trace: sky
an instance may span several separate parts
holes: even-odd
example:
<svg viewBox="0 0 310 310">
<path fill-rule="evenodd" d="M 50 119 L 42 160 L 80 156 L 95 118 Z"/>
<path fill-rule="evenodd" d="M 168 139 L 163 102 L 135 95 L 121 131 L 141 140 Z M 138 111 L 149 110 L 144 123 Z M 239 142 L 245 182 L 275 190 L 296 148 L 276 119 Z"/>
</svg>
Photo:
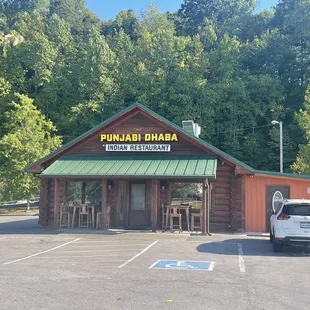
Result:
<svg viewBox="0 0 310 310">
<path fill-rule="evenodd" d="M 151 1 L 149 0 L 90 0 L 86 0 L 88 8 L 95 12 L 97 16 L 104 20 L 110 19 L 114 19 L 117 13 L 125 9 L 133 9 L 137 15 L 140 15 L 141 11 L 147 7 Z M 153 0 L 157 5 L 163 12 L 169 11 L 172 12 L 178 10 L 183 2 L 183 0 Z M 260 10 L 274 6 L 275 6 L 278 0 L 259 0 L 259 4 L 258 9 Z"/>
</svg>

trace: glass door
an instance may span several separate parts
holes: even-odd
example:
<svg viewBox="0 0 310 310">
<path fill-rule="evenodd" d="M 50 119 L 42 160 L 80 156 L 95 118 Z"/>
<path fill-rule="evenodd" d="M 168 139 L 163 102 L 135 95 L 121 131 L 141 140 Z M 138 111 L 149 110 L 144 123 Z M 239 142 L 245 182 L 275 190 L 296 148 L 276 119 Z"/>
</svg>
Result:
<svg viewBox="0 0 310 310">
<path fill-rule="evenodd" d="M 144 183 L 133 183 L 131 184 L 130 193 L 130 212 L 129 225 L 132 227 L 147 227 L 148 225 L 148 215 L 146 203 L 146 184 Z"/>
</svg>

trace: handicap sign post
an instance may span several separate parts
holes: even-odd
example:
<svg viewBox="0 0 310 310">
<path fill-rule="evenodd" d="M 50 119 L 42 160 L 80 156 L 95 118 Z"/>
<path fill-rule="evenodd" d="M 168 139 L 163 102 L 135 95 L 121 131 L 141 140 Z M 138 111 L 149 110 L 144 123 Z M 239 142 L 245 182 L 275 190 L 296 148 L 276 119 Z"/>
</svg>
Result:
<svg viewBox="0 0 310 310">
<path fill-rule="evenodd" d="M 150 268 L 153 269 L 184 270 L 197 270 L 212 271 L 214 267 L 215 262 L 203 261 L 194 261 L 174 260 L 159 260 L 153 264 Z"/>
</svg>

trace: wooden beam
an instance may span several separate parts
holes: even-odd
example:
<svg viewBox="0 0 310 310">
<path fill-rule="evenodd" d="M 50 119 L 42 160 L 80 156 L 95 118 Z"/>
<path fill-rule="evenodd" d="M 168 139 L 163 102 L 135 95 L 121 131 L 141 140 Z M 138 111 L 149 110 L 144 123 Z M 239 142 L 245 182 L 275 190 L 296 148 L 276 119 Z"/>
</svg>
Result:
<svg viewBox="0 0 310 310">
<path fill-rule="evenodd" d="M 167 205 L 170 205 L 171 203 L 171 183 L 172 182 L 168 181 L 167 192 Z"/>
<path fill-rule="evenodd" d="M 82 182 L 82 199 L 81 200 L 82 204 L 85 204 L 86 196 L 86 182 Z"/>
<path fill-rule="evenodd" d="M 102 212 L 101 213 L 102 219 L 101 217 L 102 228 L 105 229 L 107 228 L 107 219 L 106 215 L 107 211 L 107 179 L 102 179 L 102 203 L 101 208 Z"/>
<path fill-rule="evenodd" d="M 245 176 L 242 176 L 242 181 L 241 198 L 241 202 L 242 216 L 241 221 L 242 219 L 242 230 L 243 232 L 246 231 L 246 226 L 245 228 L 246 222 L 246 218 L 245 201 L 245 183 L 246 181 Z"/>
<path fill-rule="evenodd" d="M 54 227 L 56 230 L 59 226 L 59 179 L 56 179 L 55 177 L 54 182 Z"/>
<path fill-rule="evenodd" d="M 152 183 L 152 196 L 151 200 L 152 218 L 152 231 L 155 232 L 156 232 L 157 228 L 157 215 L 159 196 L 159 183 L 157 179 L 153 179 L 151 185 Z"/>
<path fill-rule="evenodd" d="M 203 192 L 202 209 L 202 233 L 205 234 L 206 234 L 207 230 L 207 195 L 206 190 L 207 192 L 206 184 L 206 180 L 204 180 L 203 183 Z"/>
</svg>

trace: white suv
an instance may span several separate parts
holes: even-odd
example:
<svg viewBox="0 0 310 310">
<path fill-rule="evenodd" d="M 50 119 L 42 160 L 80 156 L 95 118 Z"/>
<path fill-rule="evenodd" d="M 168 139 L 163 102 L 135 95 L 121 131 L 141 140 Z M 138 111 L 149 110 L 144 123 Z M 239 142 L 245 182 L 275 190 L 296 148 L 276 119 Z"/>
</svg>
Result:
<svg viewBox="0 0 310 310">
<path fill-rule="evenodd" d="M 284 199 L 278 206 L 276 210 L 269 212 L 272 214 L 270 220 L 270 240 L 273 244 L 273 252 L 280 252 L 283 246 L 310 246 L 310 200 L 298 199 Z"/>
</svg>

